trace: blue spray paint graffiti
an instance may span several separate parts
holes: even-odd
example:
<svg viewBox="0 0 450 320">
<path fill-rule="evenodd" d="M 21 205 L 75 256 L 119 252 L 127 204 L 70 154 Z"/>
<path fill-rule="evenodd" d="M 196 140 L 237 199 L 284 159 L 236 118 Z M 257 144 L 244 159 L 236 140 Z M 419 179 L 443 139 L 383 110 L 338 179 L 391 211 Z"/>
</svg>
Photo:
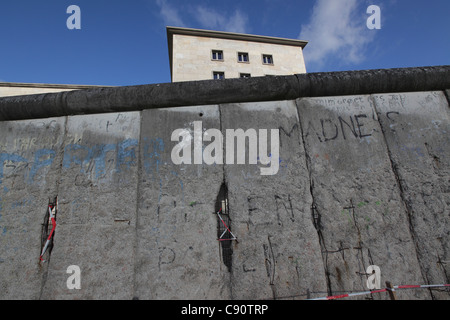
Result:
<svg viewBox="0 0 450 320">
<path fill-rule="evenodd" d="M 147 174 L 154 173 L 158 174 L 160 164 L 162 163 L 162 154 L 165 148 L 164 141 L 160 138 L 151 139 L 147 138 L 143 138 L 143 165 Z"/>
<path fill-rule="evenodd" d="M 52 164 L 56 154 L 55 150 L 47 149 L 41 149 L 36 151 L 34 156 L 34 160 L 29 171 L 28 176 L 27 183 L 31 184 L 34 183 L 34 179 L 37 174 L 39 170 Z M 30 161 L 18 155 L 12 154 L 2 153 L 0 156 L 0 184 L 2 184 L 2 180 L 4 175 L 4 169 L 3 169 L 5 162 L 11 162 L 15 164 L 9 164 L 10 167 L 17 168 L 17 164 L 21 163 L 24 164 L 24 167 L 28 167 Z M 8 190 L 5 186 L 3 190 Z M 41 160 L 44 158 L 46 160 Z"/>
<path fill-rule="evenodd" d="M 63 162 L 63 167 L 67 169 L 74 165 L 80 165 L 80 173 L 87 173 L 87 171 L 92 169 L 92 162 L 95 166 L 95 179 L 105 174 L 106 164 L 106 157 L 108 152 L 115 152 L 115 171 L 119 173 L 124 165 L 127 169 L 136 164 L 137 159 L 135 149 L 138 145 L 138 141 L 135 139 L 128 139 L 116 144 L 100 144 L 89 147 L 84 145 L 74 144 L 67 145 L 65 148 Z"/>
<path fill-rule="evenodd" d="M 67 169 L 74 165 L 79 165 L 81 173 L 85 173 L 95 165 L 95 179 L 105 174 L 106 164 L 106 157 L 109 152 L 115 152 L 115 168 L 116 172 L 120 172 L 124 167 L 129 168 L 137 164 L 136 148 L 138 147 L 138 140 L 134 139 L 128 139 L 116 144 L 101 144 L 90 146 L 75 144 L 67 145 L 64 150 L 63 164 L 63 168 Z M 33 184 L 42 169 L 50 167 L 53 163 L 56 157 L 57 152 L 52 149 L 43 148 L 34 152 L 34 156 L 32 161 L 16 154 L 4 153 L 0 153 L 0 185 L 2 184 L 4 176 L 4 165 L 18 171 L 19 165 L 21 169 L 28 168 L 24 173 L 24 181 L 28 184 Z"/>
<path fill-rule="evenodd" d="M 15 163 L 19 163 L 23 162 L 24 163 L 28 163 L 28 160 L 20 156 L 12 154 L 2 153 L 0 155 L 0 184 L 2 184 L 3 174 L 4 174 L 3 167 L 5 161 L 13 162 Z"/>
<path fill-rule="evenodd" d="M 137 158 L 136 157 L 135 149 L 138 145 L 138 141 L 135 139 L 128 139 L 118 144 L 118 159 L 117 163 L 119 168 L 123 165 L 127 167 L 128 168 L 136 165 Z"/>
<path fill-rule="evenodd" d="M 35 152 L 35 154 L 34 161 L 29 173 L 29 184 L 33 183 L 35 177 L 38 171 L 43 168 L 51 165 L 52 164 L 54 159 L 55 159 L 56 153 L 54 150 L 48 149 L 41 149 Z M 41 160 L 42 158 L 47 157 L 48 155 L 48 158 L 44 160 Z"/>
</svg>

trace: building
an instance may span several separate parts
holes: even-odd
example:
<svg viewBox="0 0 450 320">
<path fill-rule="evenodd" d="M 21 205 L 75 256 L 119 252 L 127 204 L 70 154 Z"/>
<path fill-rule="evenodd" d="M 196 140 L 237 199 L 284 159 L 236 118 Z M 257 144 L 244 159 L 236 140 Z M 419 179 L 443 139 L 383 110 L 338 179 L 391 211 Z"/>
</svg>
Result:
<svg viewBox="0 0 450 320">
<path fill-rule="evenodd" d="M 167 27 L 167 34 L 170 68 L 172 82 L 217 79 L 279 75 L 288 75 L 306 73 L 303 51 L 308 42 L 300 40 L 254 35 L 176 27 Z M 0 97 L 16 96 L 47 93 L 104 87 L 104 86 L 52 84 L 26 83 L 16 83 L 0 82 Z"/>
<path fill-rule="evenodd" d="M 174 27 L 167 27 L 167 31 L 171 76 L 172 82 L 232 78 L 277 75 L 288 75 L 306 73 L 306 69 L 303 54 L 303 48 L 307 45 L 308 41 L 244 34 Z"/>
<path fill-rule="evenodd" d="M 103 87 L 108 87 L 106 86 L 85 85 L 57 84 L 51 84 L 29 83 L 20 83 L 0 82 L 0 97 L 17 96 L 39 94 L 60 92 L 84 89 L 89 89 Z"/>
<path fill-rule="evenodd" d="M 306 73 L 306 69 L 303 54 L 303 49 L 309 42 L 299 40 L 244 34 L 206 30 L 174 27 L 167 27 L 167 33 L 171 78 L 173 82 L 233 78 L 278 75 L 288 75 Z M 0 82 L 0 97 L 15 96 L 49 93 L 103 87 L 108 86 L 52 84 Z"/>
</svg>

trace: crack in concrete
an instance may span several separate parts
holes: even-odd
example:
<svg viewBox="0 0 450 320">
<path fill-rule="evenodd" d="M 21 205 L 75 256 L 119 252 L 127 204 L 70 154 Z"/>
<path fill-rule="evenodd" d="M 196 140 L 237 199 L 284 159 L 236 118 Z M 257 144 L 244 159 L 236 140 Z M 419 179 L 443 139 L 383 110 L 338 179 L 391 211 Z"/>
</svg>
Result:
<svg viewBox="0 0 450 320">
<path fill-rule="evenodd" d="M 426 267 L 420 258 L 420 254 L 419 245 L 416 233 L 414 229 L 413 216 L 413 210 L 410 202 L 407 198 L 405 191 L 407 188 L 404 183 L 399 172 L 398 167 L 392 155 L 392 152 L 389 147 L 386 136 L 386 131 L 379 116 L 381 113 L 377 109 L 375 100 L 372 94 L 370 97 L 372 106 L 378 116 L 377 121 L 380 127 L 389 160 L 391 166 L 391 170 L 394 176 L 399 193 L 406 212 L 410 235 L 413 240 L 416 256 L 419 266 L 421 274 L 426 283 L 430 284 L 426 271 Z M 431 290 L 429 288 L 429 293 L 434 301 L 435 298 Z"/>
<path fill-rule="evenodd" d="M 44 221 L 42 225 L 41 238 L 41 245 L 39 254 L 40 258 L 44 258 L 40 256 L 44 247 L 49 239 L 50 239 L 47 249 L 45 255 L 48 257 L 44 260 L 39 260 L 39 268 L 41 271 L 43 267 L 41 282 L 39 297 L 39 300 L 41 300 L 44 292 L 44 289 L 48 279 L 49 267 L 52 252 L 54 244 L 54 238 L 55 234 L 53 234 L 51 238 L 49 238 L 50 235 L 49 227 L 50 219 L 49 206 L 47 206 L 45 215 L 44 216 Z M 56 196 L 55 198 L 54 205 L 56 205 Z M 50 206 L 50 200 L 49 203 Z"/>
<path fill-rule="evenodd" d="M 228 185 L 226 175 L 226 144 L 223 144 L 222 147 L 222 183 L 221 188 L 225 185 L 226 191 L 227 209 L 229 209 L 230 202 L 228 198 Z M 230 249 L 231 251 L 229 259 L 230 259 L 230 267 L 227 266 L 228 270 L 228 279 L 227 283 L 228 285 L 228 289 L 230 293 L 230 299 L 233 300 L 233 283 L 232 260 L 232 253 L 231 241 L 226 241 L 230 243 Z M 222 105 L 218 103 L 219 123 L 219 129 L 222 134 L 224 134 L 222 110 Z M 223 256 L 223 242 L 217 241 L 219 242 L 218 247 L 219 251 L 219 255 Z M 229 212 L 229 216 L 230 214 L 232 212 Z M 220 190 L 219 188 L 219 194 Z M 217 222 L 220 223 L 220 221 Z M 230 218 L 231 221 L 231 217 Z"/>
<path fill-rule="evenodd" d="M 62 182 L 63 161 L 64 157 L 65 143 L 67 139 L 68 133 L 68 116 L 65 116 L 64 119 L 62 140 L 58 152 L 59 162 L 56 174 L 57 179 L 56 180 L 54 194 L 50 198 L 56 199 L 58 194 L 60 193 L 60 186 Z M 53 237 L 51 244 L 48 249 L 48 257 L 46 262 L 44 266 L 44 270 L 42 270 L 42 265 L 40 260 L 39 264 L 39 268 L 42 272 L 41 284 L 39 290 L 39 300 L 41 300 L 43 296 L 46 283 L 47 283 L 48 278 L 50 258 L 51 252 L 53 248 L 53 243 L 54 239 Z M 45 233 L 48 237 L 48 206 L 46 210 L 45 218 L 44 224 L 42 224 L 42 230 L 41 237 Z M 41 238 L 41 251 L 44 245 L 45 239 Z M 42 254 L 40 250 L 39 255 Z"/>
<path fill-rule="evenodd" d="M 296 104 L 296 108 L 298 120 L 305 158 L 305 162 L 308 173 L 308 178 L 310 183 L 310 187 L 309 189 L 312 200 L 311 209 L 311 214 L 312 222 L 317 232 L 319 243 L 321 250 L 322 259 L 324 268 L 325 277 L 327 285 L 328 295 L 332 295 L 331 281 L 330 277 L 330 273 L 328 267 L 328 254 L 323 234 L 321 230 L 322 229 L 321 222 L 321 215 L 317 208 L 314 192 L 314 181 L 312 177 L 311 158 L 306 147 L 306 142 L 303 128 L 299 112 L 297 102 Z"/>
<path fill-rule="evenodd" d="M 135 231 L 134 235 L 135 237 L 133 246 L 134 254 L 132 282 L 133 287 L 132 290 L 133 300 L 139 300 L 137 289 L 138 288 L 137 279 L 136 275 L 138 274 L 138 250 L 140 242 L 139 241 L 139 229 L 140 225 L 139 212 L 140 200 L 142 196 L 142 184 L 141 179 L 143 179 L 142 170 L 142 163 L 140 147 L 140 142 L 143 141 L 142 131 L 143 121 L 143 112 L 139 112 L 139 153 L 137 157 L 138 164 L 137 173 L 137 177 L 136 181 L 137 185 L 136 190 L 135 222 L 135 226 L 134 227 Z"/>
</svg>

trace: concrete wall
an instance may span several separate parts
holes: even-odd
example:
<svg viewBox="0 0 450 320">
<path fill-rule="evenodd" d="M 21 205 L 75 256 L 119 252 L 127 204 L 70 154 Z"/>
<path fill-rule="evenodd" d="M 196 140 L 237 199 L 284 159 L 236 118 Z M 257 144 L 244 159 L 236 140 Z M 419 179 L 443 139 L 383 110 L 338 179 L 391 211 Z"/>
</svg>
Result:
<svg viewBox="0 0 450 320">
<path fill-rule="evenodd" d="M 449 283 L 450 239 L 449 143 L 450 113 L 448 101 L 443 91 L 426 91 L 344 96 L 333 96 L 244 103 L 230 103 L 127 112 L 0 122 L 0 299 L 301 299 L 366 290 L 366 267 L 378 264 L 383 286 L 386 279 L 395 285 Z M 171 141 L 172 131 L 181 128 L 194 132 L 194 121 L 202 121 L 203 130 L 217 128 L 225 135 L 226 129 L 280 129 L 279 171 L 276 175 L 261 176 L 258 164 L 174 164 L 170 157 L 176 142 Z M 49 200 L 56 196 L 60 199 L 53 248 L 48 262 L 39 264 L 42 225 Z M 237 239 L 229 247 L 218 239 L 217 203 L 224 195 L 228 198 L 230 226 Z M 397 291 L 400 299 L 450 299 L 449 291 L 421 289 Z M 68 290 L 66 268 L 77 264 L 81 270 L 81 289 Z M 389 299 L 385 293 L 368 295 L 373 299 Z"/>
</svg>

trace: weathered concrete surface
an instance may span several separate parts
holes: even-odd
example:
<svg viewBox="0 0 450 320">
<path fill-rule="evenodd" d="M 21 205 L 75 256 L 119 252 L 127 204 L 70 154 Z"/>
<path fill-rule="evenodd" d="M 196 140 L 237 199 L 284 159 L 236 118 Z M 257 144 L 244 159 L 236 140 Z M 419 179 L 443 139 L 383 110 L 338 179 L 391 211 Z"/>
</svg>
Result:
<svg viewBox="0 0 450 320">
<path fill-rule="evenodd" d="M 209 128 L 220 128 L 219 106 L 204 106 L 172 109 L 158 109 L 145 111 L 142 116 L 141 150 L 138 209 L 135 297 L 141 299 L 223 299 L 230 298 L 229 275 L 222 262 L 217 237 L 217 217 L 215 213 L 215 203 L 223 178 L 223 167 L 219 165 L 194 164 L 194 153 L 192 153 L 192 164 L 175 165 L 171 159 L 172 150 L 179 141 L 171 142 L 172 132 L 178 129 L 186 129 L 191 136 L 192 147 L 198 144 L 202 146 L 201 138 L 194 137 L 194 121 L 201 121 L 203 128 L 200 133 Z"/>
<path fill-rule="evenodd" d="M 225 178 L 229 191 L 230 212 L 232 229 L 238 238 L 238 242 L 233 242 L 232 297 L 236 299 L 263 299 L 306 298 L 308 290 L 314 296 L 326 293 L 326 282 L 317 233 L 314 228 L 311 213 L 312 198 L 310 192 L 309 177 L 306 165 L 303 145 L 294 101 L 281 101 L 249 104 L 221 105 L 222 126 L 224 137 L 227 129 L 257 130 L 259 142 L 262 138 L 259 129 L 273 128 L 279 130 L 279 169 L 276 175 L 261 175 L 260 169 L 263 165 L 239 164 L 225 166 Z M 268 148 L 266 157 L 270 154 L 274 155 L 274 150 Z M 266 138 L 271 142 L 271 132 Z"/>
<path fill-rule="evenodd" d="M 136 222 L 137 176 L 137 165 L 139 154 L 140 113 L 123 113 L 117 114 L 72 117 L 68 119 L 64 137 L 63 156 L 59 181 L 59 205 L 57 229 L 47 277 L 43 287 L 42 299 L 91 299 L 101 297 L 108 299 L 131 299 L 133 295 L 135 229 Z M 68 290 L 65 284 L 68 277 L 66 270 L 69 265 L 78 265 L 83 273 L 82 290 Z"/>
<path fill-rule="evenodd" d="M 0 299 L 303 299 L 366 290 L 367 268 L 371 264 L 381 267 L 381 280 L 397 285 L 449 283 L 449 150 L 450 110 L 447 98 L 441 90 L 425 92 L 324 97 L 249 103 L 234 103 L 175 108 L 158 108 L 144 111 L 0 122 Z M 263 129 L 268 129 L 266 157 L 275 158 L 270 129 L 279 129 L 279 167 L 276 175 L 261 175 L 263 153 L 256 164 L 249 164 L 249 143 L 245 164 L 227 163 L 227 129 L 254 130 L 258 141 Z M 60 199 L 53 250 L 47 262 L 39 265 L 42 226 L 49 199 L 56 196 Z M 191 136 L 192 160 L 200 160 L 199 164 L 174 164 L 171 155 L 180 141 L 171 137 L 177 128 Z M 228 203 L 231 230 L 238 237 L 229 248 L 218 240 L 220 223 L 216 213 L 224 196 Z M 223 135 L 223 145 L 218 148 L 224 161 L 209 165 L 204 161 L 210 142 L 204 140 L 208 129 L 215 129 Z M 450 299 L 447 289 L 413 289 L 396 292 L 401 299 Z M 81 289 L 68 290 L 66 270 L 72 264 L 81 268 Z M 383 293 L 357 298 L 388 299 Z M 199 124 L 201 135 L 194 136 Z"/>
<path fill-rule="evenodd" d="M 302 125 L 308 160 L 310 165 L 317 231 L 320 235 L 323 255 L 330 290 L 334 295 L 342 292 L 365 291 L 367 278 L 366 270 L 369 265 L 379 265 L 382 269 L 384 278 L 396 283 L 423 283 L 424 279 L 418 271 L 419 267 L 413 241 L 410 234 L 406 211 L 394 176 L 381 129 L 369 96 L 343 96 L 345 97 L 307 98 L 297 101 Z M 426 292 L 422 291 L 401 292 L 402 298 L 426 298 Z"/>
<path fill-rule="evenodd" d="M 449 283 L 450 277 L 450 266 L 448 262 L 450 255 L 450 120 L 450 112 L 447 100 L 443 92 L 419 92 L 410 93 L 383 95 L 374 95 L 374 100 L 389 150 L 394 172 L 399 182 L 401 195 L 406 206 L 410 227 L 420 262 L 420 269 L 425 280 L 430 283 Z M 433 298 L 448 298 L 448 293 L 443 293 L 438 290 L 432 290 Z"/>
<path fill-rule="evenodd" d="M 0 127 L 0 271 L 0 295 L 2 299 L 16 298 L 31 299 L 39 299 L 41 295 L 41 287 L 47 272 L 46 267 L 39 267 L 39 258 L 41 247 L 41 229 L 49 199 L 53 199 L 58 193 L 58 184 L 60 172 L 61 155 L 58 151 L 62 143 L 65 125 L 65 118 L 49 118 L 51 119 L 2 123 Z"/>
</svg>

